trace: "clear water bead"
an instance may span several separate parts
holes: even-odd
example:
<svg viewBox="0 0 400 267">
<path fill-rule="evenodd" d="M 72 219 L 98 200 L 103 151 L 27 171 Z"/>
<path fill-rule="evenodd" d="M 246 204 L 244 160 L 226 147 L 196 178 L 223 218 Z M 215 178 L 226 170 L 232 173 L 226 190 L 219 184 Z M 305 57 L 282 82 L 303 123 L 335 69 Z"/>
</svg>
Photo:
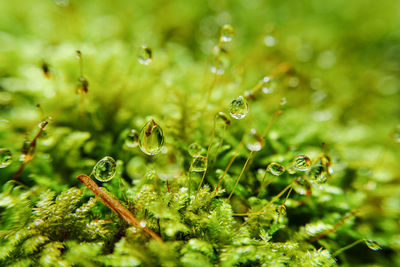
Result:
<svg viewBox="0 0 400 267">
<path fill-rule="evenodd" d="M 96 164 L 93 169 L 93 174 L 96 179 L 102 182 L 107 182 L 111 180 L 115 175 L 116 171 L 116 163 L 114 159 L 112 157 L 106 156 L 96 163 Z"/>
<path fill-rule="evenodd" d="M 12 155 L 11 151 L 7 148 L 0 148 L 0 168 L 4 168 L 9 166 L 12 162 Z"/>
<path fill-rule="evenodd" d="M 311 161 L 307 156 L 303 155 L 300 155 L 296 157 L 295 158 L 293 161 L 293 166 L 296 170 L 301 171 L 309 171 L 311 168 Z"/>
<path fill-rule="evenodd" d="M 232 41 L 235 34 L 234 28 L 231 25 L 227 24 L 222 26 L 220 34 L 220 41 L 223 42 L 230 42 Z"/>
<path fill-rule="evenodd" d="M 130 129 L 126 137 L 125 138 L 124 145 L 128 148 L 134 148 L 138 146 L 139 133 L 134 129 Z"/>
<path fill-rule="evenodd" d="M 282 175 L 285 171 L 285 168 L 281 165 L 277 163 L 270 163 L 267 167 L 267 171 L 273 175 L 278 176 Z"/>
<path fill-rule="evenodd" d="M 201 172 L 206 171 L 208 162 L 206 157 L 202 156 L 197 156 L 199 157 L 195 157 L 192 162 L 192 171 L 195 172 Z"/>
<path fill-rule="evenodd" d="M 152 61 L 152 52 L 151 48 L 147 47 L 146 45 L 142 45 L 137 56 L 137 59 L 140 64 L 145 65 L 149 65 Z"/>
<path fill-rule="evenodd" d="M 239 96 L 239 97 L 232 101 L 228 109 L 231 116 L 236 119 L 242 119 L 248 115 L 249 109 L 247 101 L 243 96 Z"/>
<path fill-rule="evenodd" d="M 148 155 L 154 155 L 158 154 L 161 150 L 163 146 L 164 142 L 164 135 L 162 130 L 160 126 L 152 119 L 151 121 L 147 122 L 141 130 L 139 136 L 139 146 L 142 151 L 143 152 Z"/>
</svg>

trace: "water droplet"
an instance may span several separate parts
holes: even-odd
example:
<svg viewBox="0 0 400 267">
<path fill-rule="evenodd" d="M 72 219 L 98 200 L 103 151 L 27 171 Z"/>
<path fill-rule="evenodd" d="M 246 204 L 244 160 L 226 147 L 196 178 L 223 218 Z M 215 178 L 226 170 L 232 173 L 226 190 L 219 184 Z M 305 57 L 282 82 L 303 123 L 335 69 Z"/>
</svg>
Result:
<svg viewBox="0 0 400 267">
<path fill-rule="evenodd" d="M 93 169 L 92 173 L 96 179 L 102 182 L 107 182 L 111 180 L 115 175 L 116 171 L 116 163 L 114 159 L 112 157 L 106 156 L 96 163 L 96 164 Z"/>
<path fill-rule="evenodd" d="M 243 119 L 248 114 L 249 110 L 248 104 L 246 100 L 243 96 L 239 96 L 239 97 L 231 102 L 228 109 L 231 116 L 236 119 Z"/>
<path fill-rule="evenodd" d="M 215 46 L 213 50 L 213 61 L 212 59 L 213 64 L 210 68 L 211 72 L 217 75 L 222 75 L 224 74 L 226 69 L 229 67 L 230 61 L 227 50 L 221 47 Z"/>
<path fill-rule="evenodd" d="M 139 137 L 139 146 L 142 151 L 143 152 L 148 155 L 153 155 L 158 154 L 161 150 L 163 146 L 164 142 L 164 137 L 163 132 L 160 126 L 153 120 L 152 120 L 148 122 L 147 122 L 140 132 Z"/>
<path fill-rule="evenodd" d="M 275 87 L 275 85 L 273 81 L 270 77 L 267 76 L 262 79 L 264 80 L 261 80 L 261 89 L 264 94 L 270 94 L 274 91 Z"/>
<path fill-rule="evenodd" d="M 206 171 L 207 167 L 207 158 L 203 156 L 198 156 L 193 159 L 192 166 L 192 171 L 195 172 L 201 172 Z"/>
<path fill-rule="evenodd" d="M 381 249 L 381 248 L 377 242 L 373 240 L 365 240 L 365 243 L 368 247 L 369 248 L 374 251 L 377 251 Z"/>
<path fill-rule="evenodd" d="M 4 168 L 9 166 L 12 162 L 12 155 L 11 151 L 7 148 L 1 148 L 0 151 L 0 168 Z"/>
<path fill-rule="evenodd" d="M 272 47 L 276 45 L 276 41 L 275 37 L 271 35 L 267 35 L 264 39 L 264 44 L 269 47 Z"/>
<path fill-rule="evenodd" d="M 149 65 L 152 61 L 152 52 L 151 48 L 147 47 L 146 45 L 142 45 L 139 51 L 137 58 L 138 62 L 143 65 Z"/>
<path fill-rule="evenodd" d="M 293 182 L 293 190 L 299 194 L 302 195 L 310 195 L 311 193 L 311 186 L 308 181 L 300 177 L 299 176 L 294 184 Z"/>
<path fill-rule="evenodd" d="M 328 174 L 326 169 L 325 166 L 324 166 L 320 164 L 315 165 L 317 166 L 313 166 L 312 171 L 311 177 L 318 183 L 320 184 L 325 183 L 328 177 Z"/>
<path fill-rule="evenodd" d="M 257 133 L 255 129 L 253 127 L 250 131 L 250 134 L 247 134 L 244 141 L 246 145 L 247 148 L 251 151 L 260 151 L 262 148 L 264 144 L 264 142 L 263 138 L 259 135 Z"/>
<path fill-rule="evenodd" d="M 282 97 L 284 98 L 281 98 L 280 105 L 282 107 L 286 105 L 287 104 L 287 100 L 286 97 Z"/>
<path fill-rule="evenodd" d="M 135 129 L 131 129 L 127 135 L 125 139 L 124 144 L 125 146 L 131 149 L 137 147 L 138 145 L 139 134 L 138 133 Z"/>
<path fill-rule="evenodd" d="M 311 161 L 307 156 L 303 155 L 300 155 L 296 157 L 295 158 L 293 161 L 293 166 L 296 170 L 301 171 L 309 171 L 311 168 Z"/>
<path fill-rule="evenodd" d="M 216 118 L 222 120 L 226 125 L 230 125 L 231 123 L 230 119 L 229 119 L 228 115 L 222 112 L 219 112 L 216 114 Z"/>
<path fill-rule="evenodd" d="M 267 167 L 267 171 L 273 175 L 278 176 L 282 175 L 285 171 L 285 168 L 281 165 L 277 163 L 270 163 Z"/>
<path fill-rule="evenodd" d="M 201 155 L 201 154 L 204 150 L 202 146 L 195 142 L 190 145 L 189 144 L 188 150 L 189 154 L 193 157 L 196 157 Z"/>
<path fill-rule="evenodd" d="M 220 34 L 220 41 L 223 42 L 231 42 L 235 34 L 234 28 L 231 25 L 227 24 L 222 26 Z"/>
</svg>

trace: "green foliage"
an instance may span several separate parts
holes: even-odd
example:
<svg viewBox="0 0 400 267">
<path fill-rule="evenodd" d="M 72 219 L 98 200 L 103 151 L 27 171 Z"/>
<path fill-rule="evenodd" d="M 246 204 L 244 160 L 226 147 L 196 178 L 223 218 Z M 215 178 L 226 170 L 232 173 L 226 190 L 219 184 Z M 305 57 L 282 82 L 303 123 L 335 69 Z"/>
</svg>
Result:
<svg viewBox="0 0 400 267">
<path fill-rule="evenodd" d="M 203 2 L 147 0 L 81 1 L 76 0 L 30 1 L 0 1 L 0 184 L 0 266 L 366 266 L 400 266 L 400 236 L 399 135 L 400 89 L 399 45 L 399 5 L 395 0 L 381 1 L 364 0 L 346 1 L 207 1 Z M 76 177 L 81 174 L 92 175 L 101 190 L 134 215 L 141 227 L 128 224 L 119 210 L 83 185 Z M 143 226 L 153 231 L 164 241 L 159 242 L 144 232 Z"/>
</svg>

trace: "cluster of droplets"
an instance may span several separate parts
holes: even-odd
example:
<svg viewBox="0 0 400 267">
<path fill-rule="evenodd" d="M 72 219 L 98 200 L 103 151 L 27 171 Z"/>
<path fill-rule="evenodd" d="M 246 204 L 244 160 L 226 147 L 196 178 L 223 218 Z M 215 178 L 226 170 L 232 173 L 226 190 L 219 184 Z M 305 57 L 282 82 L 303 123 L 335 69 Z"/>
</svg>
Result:
<svg viewBox="0 0 400 267">
<path fill-rule="evenodd" d="M 231 116 L 236 119 L 242 119 L 246 117 L 249 111 L 249 107 L 247 101 L 243 96 L 239 96 L 239 97 L 233 100 L 230 104 L 228 108 L 228 110 Z"/>
<path fill-rule="evenodd" d="M 143 65 L 149 65 L 152 61 L 152 49 L 145 45 L 142 45 L 139 50 L 137 57 L 138 62 Z"/>
<path fill-rule="evenodd" d="M 7 148 L 0 148 L 0 168 L 4 168 L 9 166 L 12 162 L 12 155 L 11 151 Z"/>
<path fill-rule="evenodd" d="M 116 163 L 114 159 L 112 157 L 106 156 L 97 162 L 92 171 L 93 176 L 98 180 L 102 182 L 107 182 L 109 181 L 115 176 L 116 172 Z"/>
<path fill-rule="evenodd" d="M 191 171 L 196 172 L 202 172 L 206 170 L 207 168 L 208 162 L 207 157 L 201 155 L 204 154 L 205 150 L 201 145 L 196 142 L 193 143 L 188 146 L 188 152 L 193 158 L 191 165 Z"/>
<path fill-rule="evenodd" d="M 142 152 L 148 155 L 154 155 L 158 154 L 161 150 L 163 146 L 164 142 L 164 135 L 161 127 L 152 119 L 144 125 L 139 134 L 138 139 L 139 148 L 140 148 Z"/>
</svg>

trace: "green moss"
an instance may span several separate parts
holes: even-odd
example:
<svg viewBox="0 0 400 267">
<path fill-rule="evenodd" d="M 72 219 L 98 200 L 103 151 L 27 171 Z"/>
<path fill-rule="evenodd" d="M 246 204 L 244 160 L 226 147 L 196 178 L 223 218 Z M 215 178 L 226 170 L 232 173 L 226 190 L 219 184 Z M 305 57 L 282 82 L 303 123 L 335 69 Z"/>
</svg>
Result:
<svg viewBox="0 0 400 267">
<path fill-rule="evenodd" d="M 399 28 L 398 3 L 393 0 L 382 2 L 359 0 L 350 2 L 292 1 L 233 1 L 229 2 L 153 1 L 37 1 L 14 0 L 0 2 L 0 161 L 0 214 L 0 266 L 373 266 L 400 266 L 399 204 L 400 188 L 398 181 L 400 89 L 398 56 Z M 101 189 L 133 214 L 141 226 L 129 224 L 121 213 L 82 184 L 76 177 L 81 174 L 92 174 L 94 166 L 105 157 L 116 159 L 104 169 L 95 168 L 95 173 L 107 172 L 107 178 L 96 181 Z M 145 226 L 164 240 L 159 242 L 140 229 Z"/>
</svg>

